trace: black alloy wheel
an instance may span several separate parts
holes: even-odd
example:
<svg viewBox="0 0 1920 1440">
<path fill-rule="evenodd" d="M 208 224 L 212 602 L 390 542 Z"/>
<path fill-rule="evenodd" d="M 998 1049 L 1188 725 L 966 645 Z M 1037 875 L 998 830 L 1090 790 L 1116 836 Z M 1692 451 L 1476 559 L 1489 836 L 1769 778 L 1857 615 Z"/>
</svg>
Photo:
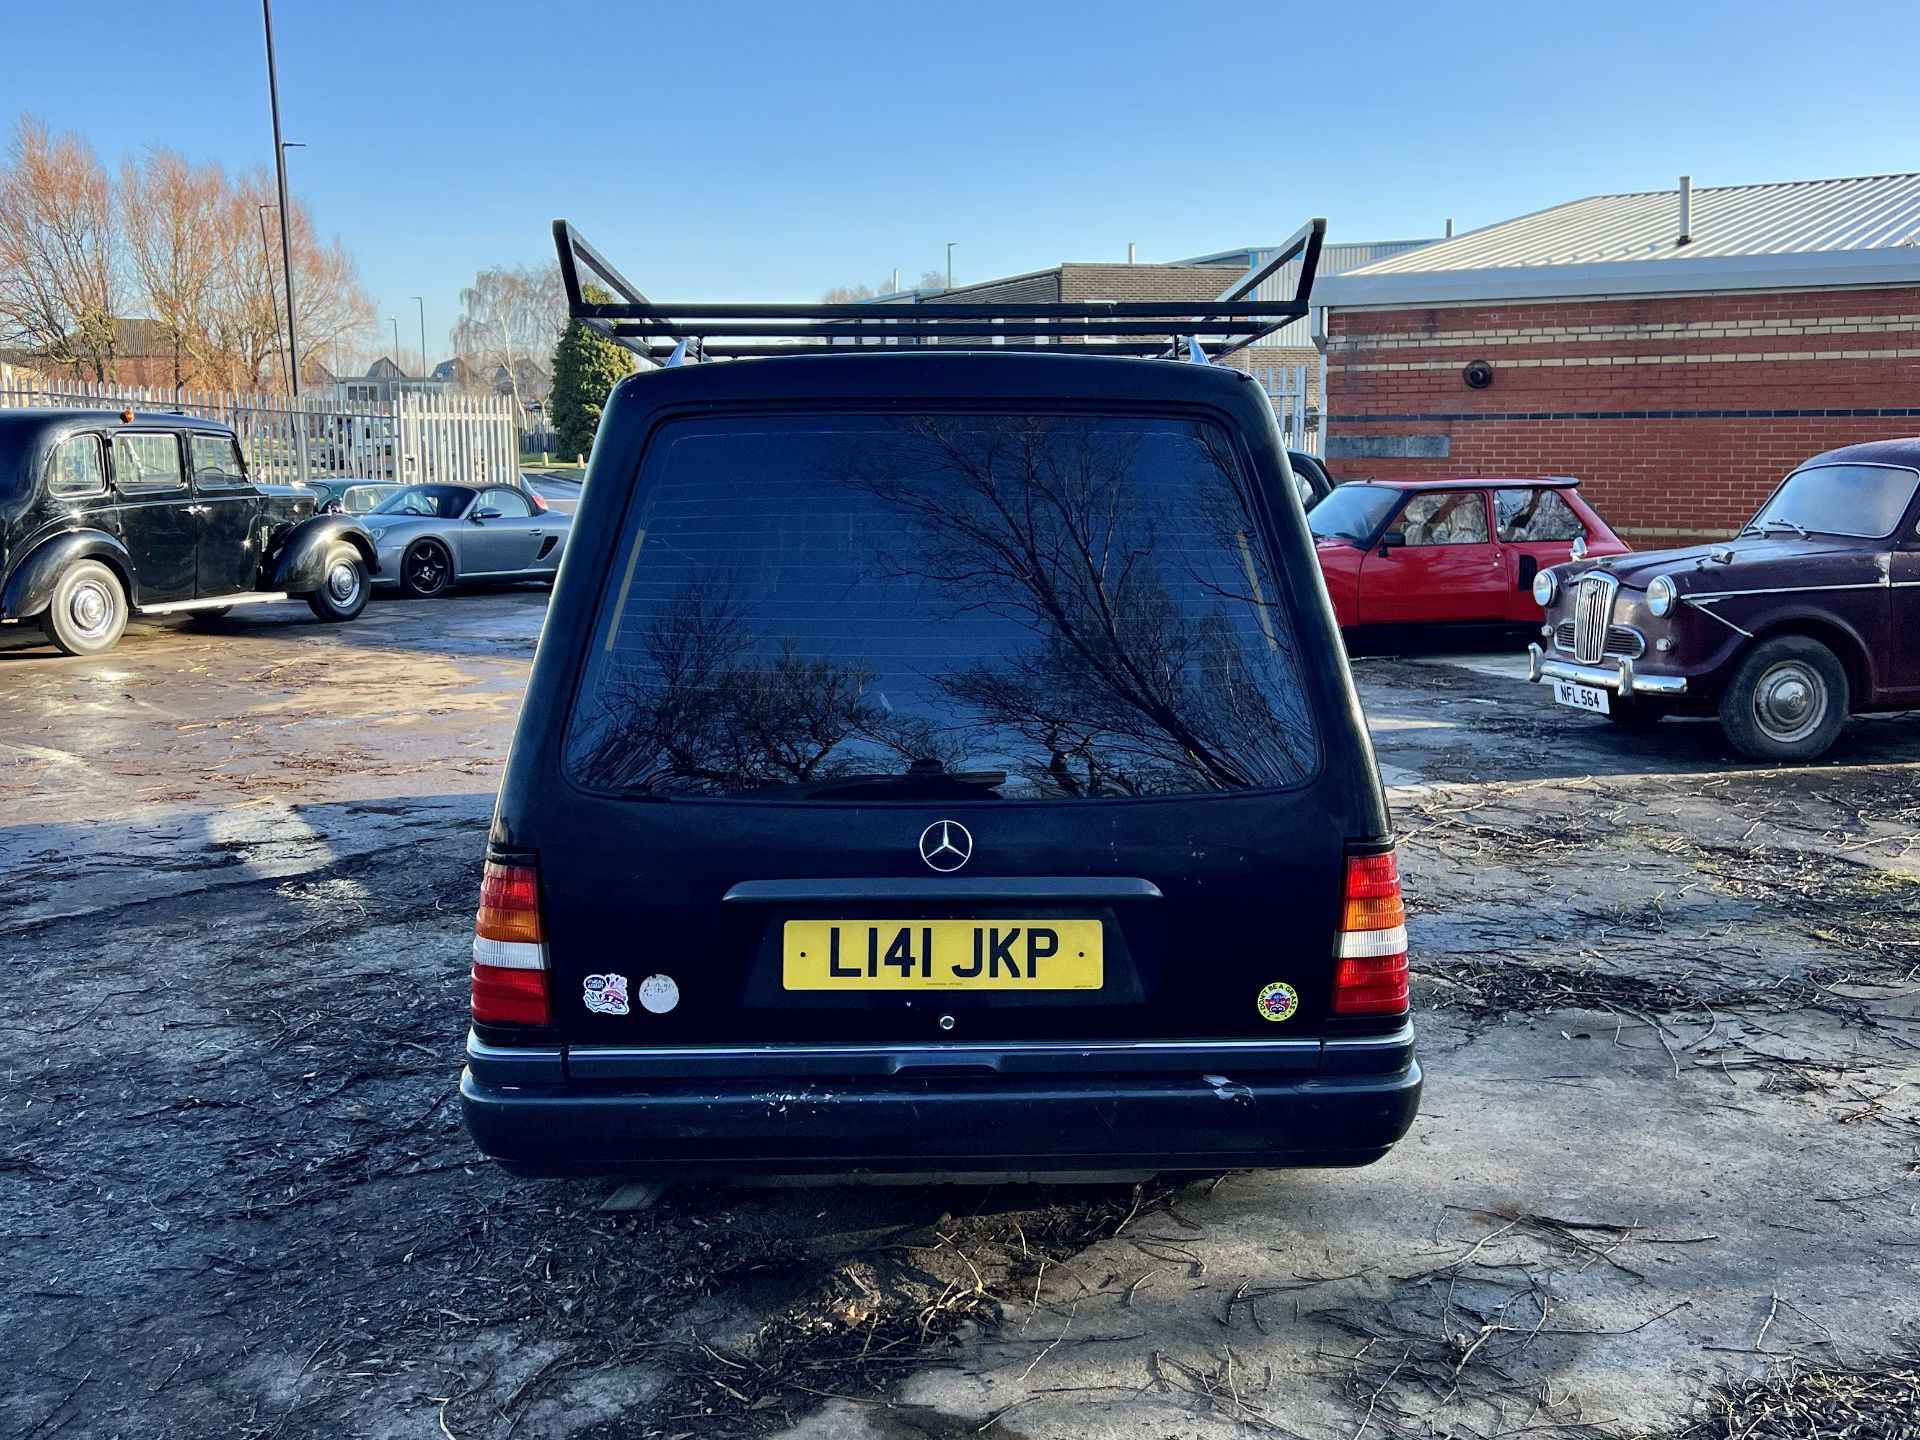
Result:
<svg viewBox="0 0 1920 1440">
<path fill-rule="evenodd" d="M 452 573 L 451 557 L 441 541 L 427 539 L 418 542 L 408 549 L 402 560 L 400 580 L 402 591 L 413 598 L 432 598 L 444 592 L 451 583 Z"/>
</svg>

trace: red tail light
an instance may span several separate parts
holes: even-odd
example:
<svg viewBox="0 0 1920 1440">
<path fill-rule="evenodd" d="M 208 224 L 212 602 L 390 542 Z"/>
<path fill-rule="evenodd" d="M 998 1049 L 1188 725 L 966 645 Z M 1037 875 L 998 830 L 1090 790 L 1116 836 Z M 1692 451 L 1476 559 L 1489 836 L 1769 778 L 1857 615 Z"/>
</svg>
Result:
<svg viewBox="0 0 1920 1440">
<path fill-rule="evenodd" d="M 1338 947 L 1331 1009 L 1335 1015 L 1377 1015 L 1402 1013 L 1410 1007 L 1405 916 L 1396 858 L 1392 851 L 1376 854 L 1348 856 L 1342 931 Z"/>
<path fill-rule="evenodd" d="M 549 504 L 539 492 L 529 489 L 527 494 L 537 512 L 547 512 L 550 508 Z"/>
<path fill-rule="evenodd" d="M 548 959 L 539 907 L 537 875 L 532 865 L 489 859 L 485 866 L 473 946 L 471 1006 L 473 1020 L 479 1024 L 544 1026 L 552 1023 L 548 989 Z"/>
</svg>

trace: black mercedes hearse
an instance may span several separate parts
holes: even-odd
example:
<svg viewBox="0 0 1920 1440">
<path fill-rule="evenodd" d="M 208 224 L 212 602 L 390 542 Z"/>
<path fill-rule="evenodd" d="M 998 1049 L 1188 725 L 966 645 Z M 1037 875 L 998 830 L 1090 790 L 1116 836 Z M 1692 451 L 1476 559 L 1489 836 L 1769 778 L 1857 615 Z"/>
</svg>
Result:
<svg viewBox="0 0 1920 1440">
<path fill-rule="evenodd" d="M 314 516 L 313 495 L 296 487 L 262 487 L 251 482 L 235 433 L 223 424 L 182 414 L 126 411 L 23 409 L 0 412 L 0 621 L 36 623 L 51 643 L 69 655 L 95 654 L 113 648 L 132 613 L 219 613 L 234 605 L 302 596 L 322 621 L 350 621 L 364 608 L 376 562 L 371 537 L 345 516 Z"/>
<path fill-rule="evenodd" d="M 1199 360 L 1302 313 L 1322 230 L 1314 221 L 1282 258 L 1305 258 L 1296 302 L 1249 302 L 1264 271 L 1218 305 L 762 307 L 652 306 L 563 224 L 555 226 L 574 316 L 669 362 L 620 382 L 603 419 L 492 825 L 474 941 L 464 1115 L 481 1149 L 521 1175 L 1045 1174 L 1369 1163 L 1409 1128 L 1421 1085 L 1409 1021 L 1404 916 L 1386 806 L 1307 528 L 1267 398 L 1245 374 Z M 583 265 L 623 299 L 583 300 Z"/>
</svg>

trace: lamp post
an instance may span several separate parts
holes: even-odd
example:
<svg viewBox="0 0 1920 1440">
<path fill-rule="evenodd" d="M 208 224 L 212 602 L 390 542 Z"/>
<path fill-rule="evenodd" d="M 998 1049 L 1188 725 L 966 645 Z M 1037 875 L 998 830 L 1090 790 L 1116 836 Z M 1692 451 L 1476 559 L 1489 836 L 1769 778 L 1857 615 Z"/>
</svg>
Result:
<svg viewBox="0 0 1920 1440">
<path fill-rule="evenodd" d="M 394 362 L 395 368 L 403 378 L 405 373 L 403 368 L 399 365 L 400 351 L 397 323 L 397 317 L 389 316 L 389 322 L 393 329 L 394 351 Z"/>
<path fill-rule="evenodd" d="M 291 259 L 290 234 L 284 142 L 282 137 L 274 46 L 271 0 L 262 0 L 276 167 L 284 283 L 287 301 L 286 328 L 291 393 L 295 398 L 301 393 L 295 318 L 296 309 Z"/>
<path fill-rule="evenodd" d="M 424 301 L 421 296 L 409 297 L 415 300 L 419 308 L 419 327 L 422 369 L 422 378 L 426 378 L 430 371 L 426 346 L 426 335 L 424 319 Z"/>
</svg>

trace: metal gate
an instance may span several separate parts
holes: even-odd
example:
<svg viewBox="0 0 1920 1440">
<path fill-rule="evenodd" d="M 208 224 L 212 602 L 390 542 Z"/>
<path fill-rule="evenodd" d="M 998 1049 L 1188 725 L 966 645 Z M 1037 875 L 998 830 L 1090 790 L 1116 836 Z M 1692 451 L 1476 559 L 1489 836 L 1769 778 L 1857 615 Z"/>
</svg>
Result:
<svg viewBox="0 0 1920 1440">
<path fill-rule="evenodd" d="M 241 441 L 255 479 L 270 483 L 295 483 L 308 477 L 459 483 L 504 483 L 518 473 L 517 429 L 508 397 L 402 393 L 395 402 L 351 401 L 322 396 L 179 389 L 67 380 L 0 363 L 0 409 L 31 407 L 138 410 L 192 414 L 230 424 Z"/>
<path fill-rule="evenodd" d="M 1318 416 L 1310 409 L 1306 364 L 1283 366 L 1255 366 L 1249 372 L 1267 393 L 1287 447 L 1318 455 L 1319 451 Z"/>
</svg>

